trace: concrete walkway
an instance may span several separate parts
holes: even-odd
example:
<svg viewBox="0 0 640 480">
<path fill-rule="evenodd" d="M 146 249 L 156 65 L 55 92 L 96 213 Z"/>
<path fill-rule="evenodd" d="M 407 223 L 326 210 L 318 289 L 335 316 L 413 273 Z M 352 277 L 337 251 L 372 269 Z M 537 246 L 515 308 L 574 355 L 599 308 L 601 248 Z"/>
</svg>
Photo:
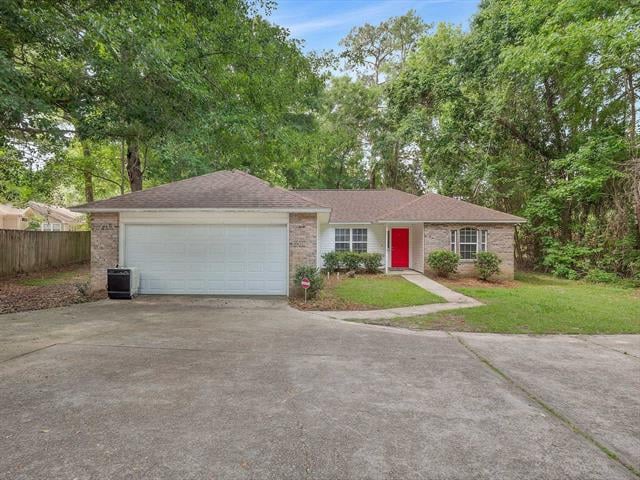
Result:
<svg viewBox="0 0 640 480">
<path fill-rule="evenodd" d="M 448 303 L 440 303 L 396 308 L 377 310 L 371 310 L 357 311 L 353 310 L 341 311 L 334 311 L 316 312 L 323 316 L 329 318 L 342 320 L 347 319 L 383 319 L 401 317 L 408 317 L 428 314 L 443 311 L 462 308 L 468 308 L 482 305 L 482 303 L 472 298 L 456 292 L 441 284 L 419 273 L 415 273 L 402 274 L 402 277 L 428 291 L 443 298 Z"/>
</svg>

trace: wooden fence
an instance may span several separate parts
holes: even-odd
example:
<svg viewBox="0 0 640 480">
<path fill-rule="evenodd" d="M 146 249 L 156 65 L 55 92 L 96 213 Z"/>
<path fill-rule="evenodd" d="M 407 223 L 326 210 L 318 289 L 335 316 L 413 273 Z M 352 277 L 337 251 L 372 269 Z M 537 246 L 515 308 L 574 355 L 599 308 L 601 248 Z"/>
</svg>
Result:
<svg viewBox="0 0 640 480">
<path fill-rule="evenodd" d="M 90 257 L 90 231 L 74 232 L 54 232 L 11 230 L 0 230 L 0 277 L 20 273 L 37 271 L 58 266 L 89 261 Z"/>
</svg>

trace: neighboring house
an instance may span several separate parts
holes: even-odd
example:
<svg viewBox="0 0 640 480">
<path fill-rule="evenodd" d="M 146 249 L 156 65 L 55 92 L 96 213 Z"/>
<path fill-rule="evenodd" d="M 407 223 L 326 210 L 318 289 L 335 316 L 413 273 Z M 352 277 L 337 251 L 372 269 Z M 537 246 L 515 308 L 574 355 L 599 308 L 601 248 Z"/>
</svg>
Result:
<svg viewBox="0 0 640 480">
<path fill-rule="evenodd" d="M 217 172 L 75 207 L 74 211 L 92 213 L 92 252 L 91 283 L 94 290 L 106 289 L 106 268 L 119 264 L 139 268 L 141 280 L 141 293 L 166 294 L 231 294 L 288 295 L 296 286 L 292 282 L 296 268 L 302 265 L 322 265 L 322 253 L 334 250 L 378 252 L 383 255 L 384 269 L 412 269 L 424 273 L 426 256 L 435 249 L 452 249 L 461 255 L 460 273 L 471 274 L 476 251 L 494 251 L 502 260 L 502 277 L 512 278 L 514 267 L 513 241 L 515 224 L 525 222 L 522 218 L 454 199 L 430 193 L 420 197 L 394 190 L 284 190 L 243 172 L 234 170 Z"/>
<path fill-rule="evenodd" d="M 75 212 L 63 207 L 49 205 L 32 201 L 30 201 L 24 214 L 27 219 L 33 218 L 40 221 L 40 230 L 45 231 L 68 231 L 77 230 L 83 225 L 85 217 L 83 214 Z"/>
<path fill-rule="evenodd" d="M 19 209 L 6 204 L 4 205 L 0 205 L 0 229 L 17 230 L 24 230 L 28 225 L 28 220 L 25 216 L 25 209 Z"/>
</svg>

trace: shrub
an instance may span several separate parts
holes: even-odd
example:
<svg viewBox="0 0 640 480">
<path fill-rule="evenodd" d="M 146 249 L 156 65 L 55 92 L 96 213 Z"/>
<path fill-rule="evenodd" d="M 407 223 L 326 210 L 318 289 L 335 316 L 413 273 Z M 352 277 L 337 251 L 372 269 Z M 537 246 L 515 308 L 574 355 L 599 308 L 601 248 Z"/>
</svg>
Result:
<svg viewBox="0 0 640 480">
<path fill-rule="evenodd" d="M 501 261 L 495 253 L 491 252 L 479 252 L 477 255 L 475 265 L 478 273 L 478 277 L 483 280 L 487 280 L 493 275 L 497 274 L 500 270 L 499 266 Z"/>
<path fill-rule="evenodd" d="M 383 256 L 379 253 L 361 253 L 362 261 L 365 270 L 369 273 L 378 273 L 379 269 L 382 264 L 382 260 Z"/>
<path fill-rule="evenodd" d="M 588 271 L 585 277 L 585 280 L 592 283 L 614 283 L 618 281 L 619 277 L 615 273 L 607 272 L 601 269 L 595 268 Z"/>
<path fill-rule="evenodd" d="M 343 251 L 338 253 L 339 262 L 342 267 L 349 271 L 356 271 L 360 269 L 363 262 L 363 259 L 360 253 L 347 251 Z"/>
<path fill-rule="evenodd" d="M 553 275 L 563 278 L 572 279 L 578 279 L 583 276 L 590 267 L 590 259 L 596 257 L 602 250 L 598 248 L 591 248 L 575 244 L 570 242 L 563 244 L 555 240 L 550 240 L 545 240 L 544 255 L 542 262 L 543 266 L 550 270 Z"/>
<path fill-rule="evenodd" d="M 332 273 L 336 271 L 340 268 L 340 259 L 339 252 L 331 251 L 332 252 L 327 252 L 322 255 L 322 257 L 324 264 L 324 270 L 327 272 Z"/>
<path fill-rule="evenodd" d="M 314 266 L 308 265 L 302 265 L 297 268 L 295 274 L 295 283 L 299 286 L 303 278 L 307 277 L 310 281 L 310 286 L 307 291 L 308 298 L 314 298 L 324 285 L 324 278 L 319 269 Z"/>
<path fill-rule="evenodd" d="M 439 276 L 447 277 L 449 275 L 456 272 L 458 267 L 459 257 L 457 254 L 448 250 L 435 250 L 428 255 L 427 262 L 430 268 Z"/>
</svg>

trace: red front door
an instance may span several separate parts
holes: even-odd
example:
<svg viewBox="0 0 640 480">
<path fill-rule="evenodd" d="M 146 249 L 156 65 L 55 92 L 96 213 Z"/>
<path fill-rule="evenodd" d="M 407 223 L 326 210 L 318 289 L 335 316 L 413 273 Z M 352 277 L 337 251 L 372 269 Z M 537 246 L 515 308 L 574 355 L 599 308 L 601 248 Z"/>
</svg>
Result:
<svg viewBox="0 0 640 480">
<path fill-rule="evenodd" d="M 391 233 L 391 268 L 409 268 L 409 228 L 392 228 Z"/>
</svg>

